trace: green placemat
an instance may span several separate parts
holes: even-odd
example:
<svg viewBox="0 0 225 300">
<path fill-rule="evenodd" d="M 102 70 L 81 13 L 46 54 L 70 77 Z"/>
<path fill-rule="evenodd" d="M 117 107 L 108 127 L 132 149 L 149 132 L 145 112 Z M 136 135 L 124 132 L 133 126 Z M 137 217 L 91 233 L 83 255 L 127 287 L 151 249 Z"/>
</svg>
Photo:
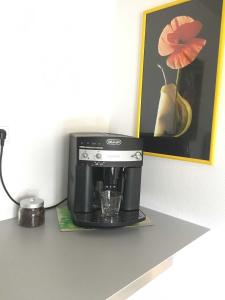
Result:
<svg viewBox="0 0 225 300">
<path fill-rule="evenodd" d="M 62 231 L 67 231 L 88 230 L 95 230 L 92 228 L 90 229 L 84 228 L 77 226 L 73 223 L 71 215 L 69 209 L 65 206 L 63 207 L 57 207 L 57 213 L 59 225 L 59 230 Z M 139 227 L 152 225 L 152 223 L 149 217 L 146 216 L 146 219 L 143 221 L 130 226 L 126 226 L 126 228 L 134 228 Z"/>
</svg>

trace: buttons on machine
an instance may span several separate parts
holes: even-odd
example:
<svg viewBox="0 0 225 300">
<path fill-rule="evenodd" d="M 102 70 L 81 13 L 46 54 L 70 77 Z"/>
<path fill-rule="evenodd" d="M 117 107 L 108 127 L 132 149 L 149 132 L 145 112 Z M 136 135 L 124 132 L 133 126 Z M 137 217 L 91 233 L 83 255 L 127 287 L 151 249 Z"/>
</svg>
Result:
<svg viewBox="0 0 225 300">
<path fill-rule="evenodd" d="M 134 161 L 132 162 L 138 161 L 142 162 L 142 151 L 140 150 L 133 151 L 125 150 L 119 151 L 113 150 L 115 151 L 109 150 L 103 150 L 99 151 L 98 149 L 84 149 L 80 148 L 79 151 L 79 160 L 86 161 L 96 162 L 97 164 L 101 162 L 127 162 Z"/>
<path fill-rule="evenodd" d="M 82 158 L 84 159 L 88 159 L 88 153 L 87 152 L 83 152 L 81 155 Z"/>
<path fill-rule="evenodd" d="M 141 159 L 142 161 L 142 152 L 138 151 L 136 152 L 132 155 L 131 156 L 132 158 L 136 158 L 135 159 L 140 161 Z"/>
<path fill-rule="evenodd" d="M 102 157 L 102 155 L 99 151 L 96 155 L 97 160 L 98 159 L 101 159 Z"/>
<path fill-rule="evenodd" d="M 140 152 L 136 152 L 136 154 L 135 155 L 137 160 L 141 160 L 142 158 L 142 153 Z"/>
</svg>

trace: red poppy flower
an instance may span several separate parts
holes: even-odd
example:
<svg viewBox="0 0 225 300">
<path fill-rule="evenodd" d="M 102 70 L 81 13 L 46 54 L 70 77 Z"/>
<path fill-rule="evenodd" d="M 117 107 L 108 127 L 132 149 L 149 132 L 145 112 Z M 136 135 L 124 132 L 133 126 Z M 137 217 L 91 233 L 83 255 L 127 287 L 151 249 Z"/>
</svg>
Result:
<svg viewBox="0 0 225 300">
<path fill-rule="evenodd" d="M 202 28 L 202 23 L 190 17 L 186 16 L 180 16 L 174 18 L 163 30 L 159 39 L 158 50 L 161 56 L 169 56 L 167 60 L 167 64 L 170 68 L 175 69 L 179 69 L 184 67 L 190 64 L 195 60 L 202 49 L 206 45 L 206 40 L 201 38 L 197 38 L 197 36 L 200 32 Z"/>
</svg>

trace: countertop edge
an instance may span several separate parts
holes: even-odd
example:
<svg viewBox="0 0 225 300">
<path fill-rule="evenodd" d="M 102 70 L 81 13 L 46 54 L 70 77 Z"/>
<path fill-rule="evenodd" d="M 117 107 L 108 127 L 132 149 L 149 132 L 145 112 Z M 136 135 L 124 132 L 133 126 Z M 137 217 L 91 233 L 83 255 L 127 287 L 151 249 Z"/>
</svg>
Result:
<svg viewBox="0 0 225 300">
<path fill-rule="evenodd" d="M 173 256 L 166 258 L 163 262 L 162 262 L 148 271 L 146 272 L 135 280 L 130 283 L 129 284 L 118 291 L 111 296 L 105 299 L 108 300 L 122 300 L 126 299 L 144 286 L 150 282 L 160 274 L 168 269 L 172 265 L 173 261 Z"/>
</svg>

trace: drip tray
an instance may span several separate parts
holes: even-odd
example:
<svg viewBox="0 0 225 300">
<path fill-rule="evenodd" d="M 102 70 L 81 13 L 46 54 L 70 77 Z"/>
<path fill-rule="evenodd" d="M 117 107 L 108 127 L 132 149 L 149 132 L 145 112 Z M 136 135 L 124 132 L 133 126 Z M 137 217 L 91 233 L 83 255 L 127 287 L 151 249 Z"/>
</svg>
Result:
<svg viewBox="0 0 225 300">
<path fill-rule="evenodd" d="M 75 224 L 79 226 L 89 228 L 93 227 L 98 228 L 113 228 L 126 226 L 141 222 L 145 220 L 145 216 L 143 212 L 139 210 L 137 211 L 121 211 L 115 216 L 111 217 L 107 217 L 103 216 L 100 210 L 97 210 L 91 213 L 72 213 L 72 218 Z"/>
</svg>

